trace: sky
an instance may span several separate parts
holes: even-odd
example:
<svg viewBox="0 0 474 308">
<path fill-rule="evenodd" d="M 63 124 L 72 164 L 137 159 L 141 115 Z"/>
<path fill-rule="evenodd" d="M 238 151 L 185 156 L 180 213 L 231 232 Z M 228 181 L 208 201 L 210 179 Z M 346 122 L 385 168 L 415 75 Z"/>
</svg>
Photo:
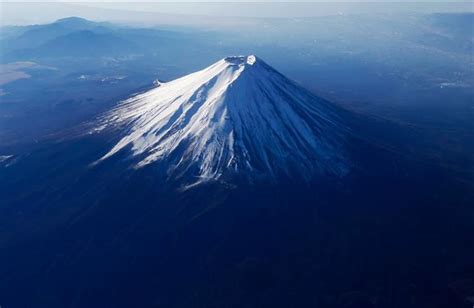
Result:
<svg viewBox="0 0 474 308">
<path fill-rule="evenodd" d="M 393 13 L 416 12 L 428 13 L 435 12 L 455 12 L 474 11 L 474 2 L 460 2 L 448 0 L 442 1 L 421 1 L 415 2 L 406 0 L 394 1 L 359 1 L 355 0 L 326 2 L 320 1 L 288 1 L 284 2 L 267 0 L 257 2 L 245 1 L 205 1 L 193 0 L 169 2 L 161 1 L 143 1 L 137 2 L 128 0 L 114 1 L 52 1 L 47 2 L 35 0 L 27 2 L 0 0 L 0 21 L 2 25 L 19 25 L 51 22 L 57 19 L 72 16 L 78 16 L 94 20 L 150 24 L 156 23 L 167 24 L 181 23 L 189 25 L 207 22 L 198 19 L 192 20 L 184 20 L 180 15 L 190 15 L 211 16 L 215 18 L 233 17 L 238 18 L 259 18 L 263 17 L 284 18 L 311 17 L 315 16 L 341 14 L 378 13 Z"/>
</svg>

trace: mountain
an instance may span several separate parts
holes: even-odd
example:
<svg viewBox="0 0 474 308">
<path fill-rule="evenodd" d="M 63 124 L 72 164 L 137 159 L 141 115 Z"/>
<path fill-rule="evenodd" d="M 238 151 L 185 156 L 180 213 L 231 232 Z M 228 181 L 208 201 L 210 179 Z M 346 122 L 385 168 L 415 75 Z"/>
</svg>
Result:
<svg viewBox="0 0 474 308">
<path fill-rule="evenodd" d="M 4 37 L 6 41 L 4 42 L 5 50 L 8 51 L 26 49 L 33 49 L 38 47 L 53 39 L 78 31 L 93 31 L 99 33 L 103 33 L 107 32 L 108 23 L 100 23 L 91 21 L 77 17 L 70 17 L 57 20 L 53 23 L 41 25 L 35 25 L 20 27 L 11 27 L 6 29 L 10 29 L 11 35 Z"/>
<path fill-rule="evenodd" d="M 59 25 L 65 28 L 72 30 L 84 30 L 97 28 L 103 26 L 110 26 L 110 24 L 106 22 L 96 22 L 85 19 L 80 17 L 72 16 L 73 17 L 68 17 L 59 19 L 54 22 L 53 25 Z"/>
<path fill-rule="evenodd" d="M 154 163 L 163 166 L 168 176 L 174 179 L 183 178 L 194 183 L 212 180 L 223 180 L 236 176 L 253 179 L 265 178 L 275 180 L 281 177 L 309 180 L 318 174 L 344 175 L 348 170 L 348 163 L 344 153 L 344 142 L 345 128 L 338 117 L 336 109 L 328 102 L 312 94 L 284 76 L 255 56 L 245 56 L 227 57 L 204 69 L 167 83 L 159 83 L 155 88 L 127 99 L 103 118 L 106 127 L 118 127 L 123 135 L 122 139 L 99 160 L 105 160 L 122 151 L 130 151 L 135 169 Z"/>
</svg>

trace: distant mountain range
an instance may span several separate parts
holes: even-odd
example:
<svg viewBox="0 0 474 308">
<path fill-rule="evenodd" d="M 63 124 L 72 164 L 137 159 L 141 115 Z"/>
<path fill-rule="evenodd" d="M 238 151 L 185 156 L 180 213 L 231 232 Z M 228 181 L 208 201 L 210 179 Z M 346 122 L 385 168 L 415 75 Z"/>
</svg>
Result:
<svg viewBox="0 0 474 308">
<path fill-rule="evenodd" d="M 1 31 L 7 31 L 10 33 L 5 38 L 7 43 L 5 47 L 8 50 L 31 49 L 36 48 L 46 43 L 51 40 L 68 35 L 77 31 L 82 31 L 86 30 L 95 32 L 96 33 L 105 33 L 110 31 L 106 26 L 106 23 L 98 23 L 75 17 L 62 19 L 50 24 L 25 26 L 23 27 L 7 27 Z"/>
<path fill-rule="evenodd" d="M 167 44 L 179 41 L 185 36 L 187 41 L 191 38 L 181 33 L 152 29 L 142 29 L 122 27 L 104 22 L 95 22 L 76 17 L 62 19 L 50 24 L 26 26 L 22 27 L 3 27 L 0 31 L 3 37 L 0 41 L 3 61 L 30 60 L 53 57 L 88 57 L 124 55 L 138 53 L 142 54 L 151 51 L 156 52 L 162 44 Z"/>
</svg>

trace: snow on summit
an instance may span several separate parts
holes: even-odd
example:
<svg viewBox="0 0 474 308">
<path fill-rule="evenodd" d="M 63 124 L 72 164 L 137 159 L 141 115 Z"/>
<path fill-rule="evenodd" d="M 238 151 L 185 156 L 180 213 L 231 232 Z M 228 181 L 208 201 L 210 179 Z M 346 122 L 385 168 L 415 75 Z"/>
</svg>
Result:
<svg viewBox="0 0 474 308">
<path fill-rule="evenodd" d="M 267 178 L 275 181 L 278 177 L 299 177 L 307 181 L 317 174 L 327 173 L 341 175 L 347 172 L 343 146 L 344 139 L 343 128 L 334 109 L 329 103 L 307 91 L 279 73 L 257 57 L 251 55 L 225 58 L 202 70 L 172 81 L 156 83 L 155 88 L 132 97 L 120 104 L 105 117 L 106 125 L 120 127 L 123 137 L 101 160 L 106 159 L 121 151 L 128 151 L 133 158 L 134 166 L 138 168 L 154 163 L 164 163 L 168 176 L 177 178 L 189 176 L 190 182 L 224 179 L 237 175 L 247 178 Z"/>
</svg>

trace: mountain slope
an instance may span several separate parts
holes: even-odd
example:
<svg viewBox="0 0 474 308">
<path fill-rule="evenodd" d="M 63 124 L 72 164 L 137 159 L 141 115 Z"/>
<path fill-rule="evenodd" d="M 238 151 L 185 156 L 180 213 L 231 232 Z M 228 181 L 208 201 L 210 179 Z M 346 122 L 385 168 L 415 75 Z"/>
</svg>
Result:
<svg viewBox="0 0 474 308">
<path fill-rule="evenodd" d="M 282 176 L 309 180 L 316 174 L 328 173 L 342 176 L 348 171 L 343 146 L 345 128 L 339 121 L 336 113 L 329 103 L 315 96 L 294 83 L 254 56 L 226 57 L 205 69 L 170 82 L 161 84 L 149 91 L 135 96 L 123 102 L 104 119 L 106 126 L 120 126 L 125 135 L 101 160 L 106 159 L 127 148 L 131 150 L 135 166 L 139 168 L 154 162 L 163 162 L 168 176 L 175 178 L 186 177 L 186 181 L 197 182 L 220 179 L 233 175 L 243 176 L 247 178 L 267 178 L 275 180 Z"/>
</svg>

